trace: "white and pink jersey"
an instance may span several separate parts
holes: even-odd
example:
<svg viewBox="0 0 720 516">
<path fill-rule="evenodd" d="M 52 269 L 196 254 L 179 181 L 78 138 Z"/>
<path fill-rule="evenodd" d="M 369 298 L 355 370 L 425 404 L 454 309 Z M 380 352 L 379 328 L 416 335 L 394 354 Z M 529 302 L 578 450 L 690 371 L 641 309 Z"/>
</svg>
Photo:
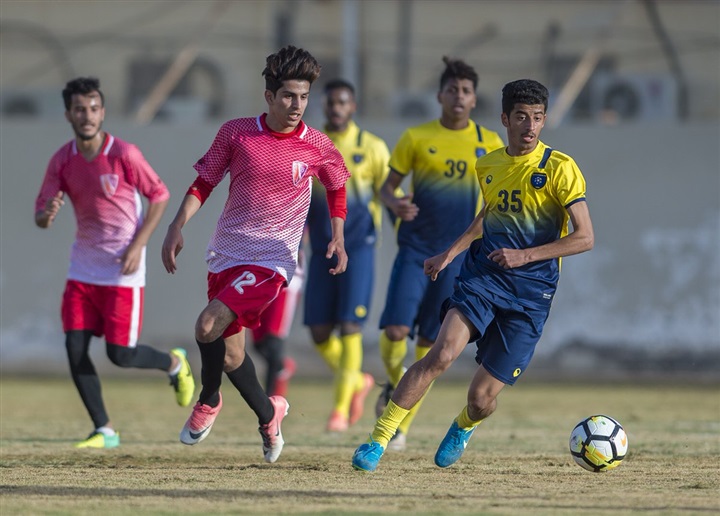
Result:
<svg viewBox="0 0 720 516">
<path fill-rule="evenodd" d="M 209 243 L 206 255 L 209 270 L 215 273 L 239 265 L 251 264 L 277 271 L 289 282 L 296 268 L 298 252 L 311 198 L 312 175 L 317 177 L 327 190 L 336 190 L 342 187 L 350 175 L 339 152 L 325 134 L 302 123 L 295 131 L 286 135 L 273 132 L 266 126 L 263 115 L 255 118 L 241 118 L 228 121 L 220 129 L 207 153 L 194 166 L 200 177 L 212 187 L 216 187 L 226 174 L 230 174 L 229 194 L 215 231 Z"/>
<path fill-rule="evenodd" d="M 166 201 L 170 195 L 166 186 L 147 162 L 138 147 L 107 134 L 100 152 L 93 160 L 88 162 L 77 149 L 76 141 L 72 140 L 59 149 L 50 160 L 35 206 L 36 211 L 44 209 L 46 201 L 61 191 L 71 200 L 77 221 L 76 239 L 72 246 L 68 279 L 92 284 L 136 287 L 145 285 L 145 251 L 138 271 L 131 275 L 122 275 L 119 258 L 131 242 L 143 221 L 143 209 L 141 195 L 147 198 L 150 203 Z"/>
</svg>

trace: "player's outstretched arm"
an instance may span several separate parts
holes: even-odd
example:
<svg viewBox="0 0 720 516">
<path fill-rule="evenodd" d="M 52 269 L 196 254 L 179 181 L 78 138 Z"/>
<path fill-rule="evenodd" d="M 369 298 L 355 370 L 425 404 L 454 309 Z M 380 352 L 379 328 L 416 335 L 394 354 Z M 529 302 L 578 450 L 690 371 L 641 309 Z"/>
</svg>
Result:
<svg viewBox="0 0 720 516">
<path fill-rule="evenodd" d="M 555 241 L 544 245 L 525 249 L 497 249 L 488 255 L 489 259 L 506 269 L 518 267 L 533 262 L 573 255 L 588 251 L 594 246 L 594 233 L 588 207 L 586 201 L 581 201 L 569 206 L 568 211 L 573 228 L 572 232 L 566 236 Z"/>
<path fill-rule="evenodd" d="M 430 277 L 432 281 L 436 280 L 439 273 L 452 262 L 455 257 L 469 247 L 473 241 L 482 235 L 482 230 L 485 207 L 483 206 L 479 213 L 468 227 L 448 249 L 442 253 L 425 260 L 424 265 L 424 273 Z"/>
<path fill-rule="evenodd" d="M 201 207 L 201 201 L 194 195 L 189 194 L 185 196 L 179 209 L 175 217 L 169 226 L 162 247 L 162 260 L 167 272 L 173 274 L 177 269 L 176 258 L 184 246 L 184 242 L 181 230 L 184 226 Z"/>
<path fill-rule="evenodd" d="M 328 259 L 335 255 L 337 256 L 338 261 L 335 267 L 329 270 L 330 274 L 335 275 L 343 273 L 347 269 L 348 257 L 344 247 L 344 219 L 340 217 L 331 217 L 332 239 L 328 245 L 328 249 L 326 255 Z"/>
<path fill-rule="evenodd" d="M 43 228 L 49 228 L 64 202 L 64 192 L 60 191 L 55 196 L 46 201 L 44 209 L 38 210 L 35 214 L 35 222 L 38 227 Z"/>
</svg>

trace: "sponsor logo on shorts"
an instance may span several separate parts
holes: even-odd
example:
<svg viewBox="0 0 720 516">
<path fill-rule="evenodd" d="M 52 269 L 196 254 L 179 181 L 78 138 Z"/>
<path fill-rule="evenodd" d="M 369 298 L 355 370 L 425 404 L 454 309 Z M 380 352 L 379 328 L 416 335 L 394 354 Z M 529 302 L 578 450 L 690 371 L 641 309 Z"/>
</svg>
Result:
<svg viewBox="0 0 720 516">
<path fill-rule="evenodd" d="M 513 373 L 513 377 L 518 377 L 522 372 L 523 371 L 519 368 L 516 368 Z"/>
<path fill-rule="evenodd" d="M 368 308 L 363 305 L 357 305 L 355 309 L 355 316 L 359 318 L 363 318 L 367 316 L 368 310 L 366 309 Z"/>
</svg>

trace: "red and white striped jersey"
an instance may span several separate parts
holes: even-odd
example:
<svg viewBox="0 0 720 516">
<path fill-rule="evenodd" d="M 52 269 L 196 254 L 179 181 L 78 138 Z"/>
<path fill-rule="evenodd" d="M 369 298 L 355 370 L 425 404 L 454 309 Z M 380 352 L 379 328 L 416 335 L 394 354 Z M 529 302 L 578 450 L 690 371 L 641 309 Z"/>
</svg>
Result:
<svg viewBox="0 0 720 516">
<path fill-rule="evenodd" d="M 166 201 L 170 195 L 167 187 L 147 162 L 138 147 L 107 134 L 99 154 L 89 163 L 78 150 L 74 139 L 60 148 L 51 158 L 35 204 L 36 212 L 45 208 L 45 202 L 61 191 L 71 200 L 77 221 L 76 237 L 72 246 L 68 278 L 74 280 L 97 285 L 145 286 L 145 251 L 138 271 L 130 275 L 122 275 L 120 257 L 131 242 L 143 221 L 142 194 L 150 203 Z"/>
<path fill-rule="evenodd" d="M 265 114 L 254 118 L 242 118 L 231 120 L 222 125 L 208 151 L 195 165 L 198 175 L 214 189 L 226 174 L 230 175 L 229 194 L 215 231 L 210 240 L 206 255 L 209 270 L 215 273 L 239 265 L 251 264 L 277 271 L 289 282 L 296 268 L 298 252 L 311 198 L 312 176 L 317 177 L 327 190 L 336 190 L 342 187 L 350 176 L 343 159 L 331 141 L 325 134 L 302 123 L 291 134 L 275 133 L 265 125 Z"/>
</svg>

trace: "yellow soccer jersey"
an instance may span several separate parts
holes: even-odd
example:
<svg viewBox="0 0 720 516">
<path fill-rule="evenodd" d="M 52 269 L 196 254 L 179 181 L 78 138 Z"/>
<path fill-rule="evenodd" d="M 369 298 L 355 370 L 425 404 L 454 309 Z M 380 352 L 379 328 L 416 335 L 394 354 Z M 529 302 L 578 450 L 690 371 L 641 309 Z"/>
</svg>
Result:
<svg viewBox="0 0 720 516">
<path fill-rule="evenodd" d="M 374 243 L 379 233 L 382 219 L 382 205 L 375 192 L 379 191 L 389 172 L 388 162 L 390 153 L 385 142 L 375 135 L 359 128 L 352 120 L 346 130 L 341 133 L 325 131 L 343 157 L 351 176 L 346 183 L 347 195 L 347 216 L 345 224 L 345 247 L 350 248 Z M 313 194 L 308 221 L 312 250 L 324 253 L 331 238 L 331 232 L 325 191 L 317 180 L 313 185 Z"/>
<path fill-rule="evenodd" d="M 411 190 L 413 194 L 413 201 L 419 208 L 419 214 L 413 221 L 401 221 L 398 231 L 398 245 L 405 245 L 431 256 L 447 248 L 470 224 L 479 210 L 480 190 L 476 176 L 473 172 L 474 164 L 478 158 L 505 145 L 499 135 L 471 121 L 464 130 L 451 130 L 442 126 L 439 119 L 408 129 L 404 132 L 394 149 L 390 159 L 390 168 L 403 175 L 411 174 Z"/>
<path fill-rule="evenodd" d="M 486 257 L 489 253 L 498 248 L 524 249 L 549 243 L 567 235 L 569 216 L 567 208 L 576 202 L 585 201 L 586 185 L 584 177 L 573 159 L 569 156 L 538 142 L 537 148 L 526 156 L 510 157 L 503 148 L 477 160 L 476 166 L 477 176 L 481 186 L 485 205 L 482 240 L 477 242 L 478 248 L 472 258 L 476 267 L 490 273 L 499 272 L 500 268 Z M 518 298 L 542 303 L 542 299 L 549 301 L 554 293 L 559 275 L 560 259 L 552 259 L 528 264 L 522 267 L 502 271 L 498 276 L 498 284 L 503 286 L 497 293 L 513 291 Z"/>
</svg>

